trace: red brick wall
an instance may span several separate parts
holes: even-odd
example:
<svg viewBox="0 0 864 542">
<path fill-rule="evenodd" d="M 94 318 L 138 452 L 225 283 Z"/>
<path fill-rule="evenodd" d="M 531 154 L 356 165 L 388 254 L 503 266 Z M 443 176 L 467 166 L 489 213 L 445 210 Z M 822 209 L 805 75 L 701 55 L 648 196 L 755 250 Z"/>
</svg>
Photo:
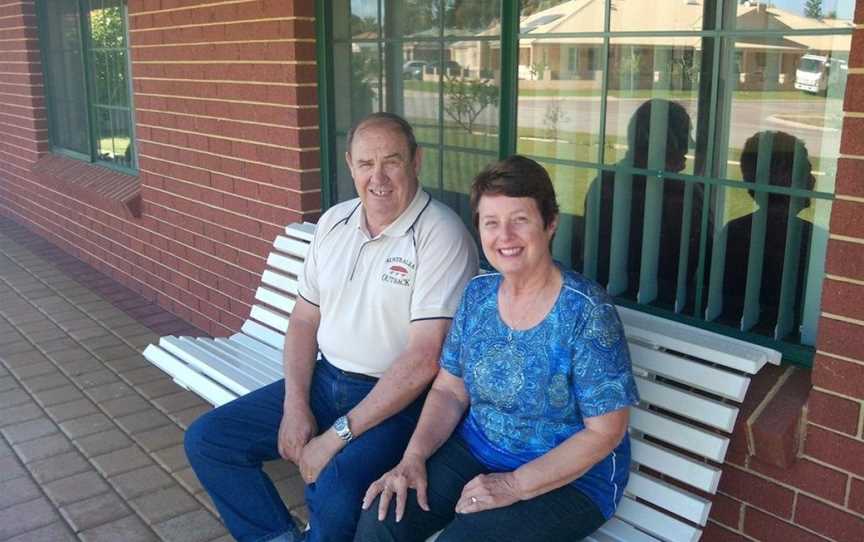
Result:
<svg viewBox="0 0 864 542">
<path fill-rule="evenodd" d="M 48 151 L 41 75 L 33 1 L 11 2 L 0 8 L 0 156 L 0 212 L 23 224 L 213 335 L 223 335 L 237 330 L 247 314 L 271 241 L 287 222 L 316 219 L 321 207 L 313 0 L 252 0 L 245 2 L 210 2 L 183 0 L 129 0 L 129 26 L 143 214 L 136 219 L 120 205 L 111 205 L 40 173 L 39 154 Z M 92 165 L 91 176 L 105 170 Z"/>
<path fill-rule="evenodd" d="M 715 501 L 705 540 L 814 541 L 831 540 L 857 542 L 864 540 L 864 400 L 864 29 L 862 25 L 853 36 L 840 162 L 836 182 L 836 199 L 832 207 L 828 253 L 816 357 L 811 375 L 812 383 L 803 417 L 803 443 L 796 461 L 787 469 L 769 465 L 750 455 L 730 452 L 729 461 L 724 467 L 719 496 Z M 858 0 L 855 21 L 864 26 L 864 1 Z"/>
</svg>

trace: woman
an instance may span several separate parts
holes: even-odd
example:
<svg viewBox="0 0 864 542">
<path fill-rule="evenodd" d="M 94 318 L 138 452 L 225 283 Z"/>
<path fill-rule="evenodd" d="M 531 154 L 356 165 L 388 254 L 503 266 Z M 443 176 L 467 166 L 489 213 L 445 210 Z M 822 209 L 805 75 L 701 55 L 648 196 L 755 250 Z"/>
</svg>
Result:
<svg viewBox="0 0 864 542">
<path fill-rule="evenodd" d="M 610 299 L 598 285 L 571 271 L 563 271 L 553 262 L 550 247 L 557 223 L 558 209 L 551 180 L 543 167 L 529 159 L 517 155 L 490 166 L 475 178 L 470 201 L 485 256 L 498 273 L 478 276 L 469 283 L 441 354 L 441 368 L 428 395 L 421 418 L 400 463 L 368 489 L 355 541 L 422 540 L 443 527 L 439 542 L 492 540 L 545 541 L 579 540 L 594 531 L 612 515 L 628 479 L 629 441 L 626 435 L 629 406 L 638 401 L 623 329 Z"/>
</svg>

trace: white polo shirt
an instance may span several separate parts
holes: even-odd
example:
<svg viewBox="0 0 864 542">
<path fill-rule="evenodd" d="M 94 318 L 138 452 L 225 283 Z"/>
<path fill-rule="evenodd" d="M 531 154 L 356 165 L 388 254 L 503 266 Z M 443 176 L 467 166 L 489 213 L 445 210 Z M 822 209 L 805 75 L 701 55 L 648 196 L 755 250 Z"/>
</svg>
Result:
<svg viewBox="0 0 864 542">
<path fill-rule="evenodd" d="M 407 347 L 409 326 L 412 321 L 453 317 L 465 286 L 478 270 L 478 258 L 476 245 L 460 219 L 454 212 L 419 188 L 404 213 L 373 239 L 368 232 L 359 198 L 341 203 L 331 208 L 319 219 L 314 239 L 305 261 L 304 274 L 300 281 L 299 293 L 304 299 L 320 308 L 321 319 L 317 335 L 319 349 L 329 362 L 343 370 L 380 377 Z"/>
</svg>

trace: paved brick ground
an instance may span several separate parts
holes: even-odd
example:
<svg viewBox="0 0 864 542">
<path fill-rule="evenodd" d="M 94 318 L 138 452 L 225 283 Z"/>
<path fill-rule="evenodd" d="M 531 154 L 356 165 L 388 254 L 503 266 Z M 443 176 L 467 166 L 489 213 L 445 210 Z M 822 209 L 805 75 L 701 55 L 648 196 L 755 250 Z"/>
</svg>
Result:
<svg viewBox="0 0 864 542">
<path fill-rule="evenodd" d="M 0 541 L 148 541 L 153 540 L 199 542 L 231 540 L 188 464 L 182 448 L 183 429 L 210 406 L 195 395 L 179 387 L 140 355 L 144 346 L 167 334 L 199 335 L 200 331 L 7 219 L 0 217 Z M 293 465 L 281 461 L 266 465 L 291 511 L 303 519 L 302 484 Z"/>
</svg>

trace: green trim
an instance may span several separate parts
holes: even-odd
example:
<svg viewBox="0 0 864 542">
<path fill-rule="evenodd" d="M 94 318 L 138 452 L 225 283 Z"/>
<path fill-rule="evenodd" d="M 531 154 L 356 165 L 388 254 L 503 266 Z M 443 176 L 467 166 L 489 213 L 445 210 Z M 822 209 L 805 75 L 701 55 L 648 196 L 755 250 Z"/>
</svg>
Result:
<svg viewBox="0 0 864 542">
<path fill-rule="evenodd" d="M 328 208 L 335 203 L 332 199 L 334 191 L 332 184 L 336 182 L 335 163 L 332 154 L 333 147 L 335 140 L 331 138 L 334 128 L 333 108 L 332 104 L 333 96 L 331 89 L 331 77 L 333 48 L 327 45 L 331 42 L 332 32 L 332 27 L 330 23 L 332 15 L 332 7 L 331 2 L 315 2 L 316 30 L 316 51 L 318 82 L 319 92 L 319 113 L 320 153 L 321 199 L 322 211 Z"/>
<path fill-rule="evenodd" d="M 499 118 L 499 158 L 502 159 L 516 152 L 518 96 L 519 0 L 504 0 L 501 15 L 501 76 Z"/>
</svg>

